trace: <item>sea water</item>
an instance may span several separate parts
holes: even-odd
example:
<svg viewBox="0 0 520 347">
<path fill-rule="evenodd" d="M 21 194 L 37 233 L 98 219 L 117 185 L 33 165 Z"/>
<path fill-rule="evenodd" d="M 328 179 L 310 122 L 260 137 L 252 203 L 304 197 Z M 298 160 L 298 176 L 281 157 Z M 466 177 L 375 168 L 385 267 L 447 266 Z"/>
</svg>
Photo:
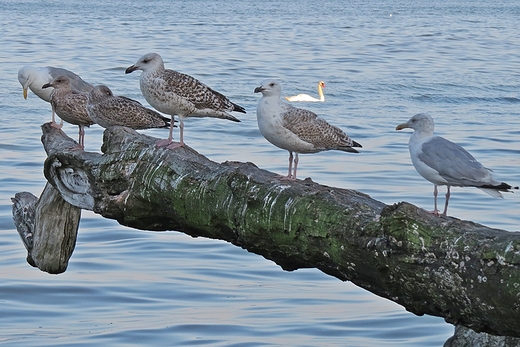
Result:
<svg viewBox="0 0 520 347">
<path fill-rule="evenodd" d="M 46 157 L 40 141 L 42 123 L 50 121 L 51 107 L 32 93 L 24 101 L 16 73 L 23 65 L 64 67 L 75 72 L 92 84 L 107 84 L 115 94 L 134 98 L 147 105 L 139 90 L 138 72 L 126 76 L 124 70 L 147 52 L 161 53 L 167 68 L 189 73 L 248 110 L 239 123 L 210 119 L 187 119 L 185 131 L 185 143 L 215 161 L 250 161 L 264 169 L 283 174 L 287 173 L 288 153 L 269 144 L 257 130 L 255 110 L 260 96 L 252 92 L 265 78 L 278 78 L 284 95 L 305 93 L 317 96 L 316 84 L 322 79 L 326 83 L 324 103 L 300 104 L 340 127 L 363 146 L 359 154 L 331 152 L 300 156 L 298 178 L 310 177 L 320 184 L 358 190 L 390 205 L 404 200 L 429 210 L 433 209 L 432 185 L 417 174 L 410 161 L 407 145 L 411 131 L 395 132 L 395 127 L 418 112 L 430 112 L 436 123 L 436 133 L 462 145 L 494 173 L 495 179 L 515 185 L 520 184 L 520 103 L 519 4 L 514 1 L 322 1 L 116 1 L 23 1 L 0 0 L 2 29 L 0 55 L 0 265 L 0 343 L 15 346 L 441 346 L 454 330 L 440 317 L 415 316 L 394 303 L 313 269 L 286 272 L 270 261 L 222 241 L 193 238 L 174 231 L 159 233 L 129 229 L 86 210 L 82 214 L 77 244 L 66 273 L 52 276 L 29 266 L 25 260 L 26 253 L 13 224 L 10 198 L 22 190 L 39 195 L 44 187 L 43 164 Z M 448 212 L 452 216 L 511 231 L 518 230 L 520 194 L 505 194 L 505 199 L 495 199 L 473 188 L 453 188 Z M 100 152 L 103 129 L 95 125 L 86 130 L 86 151 Z M 167 129 L 141 131 L 161 139 L 167 137 Z M 65 123 L 64 132 L 77 140 L 77 127 Z M 443 188 L 438 201 L 443 204 Z"/>
</svg>

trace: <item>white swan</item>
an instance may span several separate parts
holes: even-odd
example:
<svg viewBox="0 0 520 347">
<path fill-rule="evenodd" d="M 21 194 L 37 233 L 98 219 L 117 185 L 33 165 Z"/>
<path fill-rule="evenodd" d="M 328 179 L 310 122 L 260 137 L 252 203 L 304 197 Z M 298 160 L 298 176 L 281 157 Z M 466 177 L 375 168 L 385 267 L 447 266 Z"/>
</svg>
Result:
<svg viewBox="0 0 520 347">
<path fill-rule="evenodd" d="M 319 81 L 317 87 L 318 89 L 319 99 L 313 97 L 307 94 L 299 94 L 295 96 L 291 96 L 287 97 L 286 95 L 285 99 L 292 102 L 295 101 L 319 102 L 324 102 L 325 100 L 325 96 L 324 96 L 322 88 L 325 88 L 325 84 L 323 81 Z"/>
</svg>

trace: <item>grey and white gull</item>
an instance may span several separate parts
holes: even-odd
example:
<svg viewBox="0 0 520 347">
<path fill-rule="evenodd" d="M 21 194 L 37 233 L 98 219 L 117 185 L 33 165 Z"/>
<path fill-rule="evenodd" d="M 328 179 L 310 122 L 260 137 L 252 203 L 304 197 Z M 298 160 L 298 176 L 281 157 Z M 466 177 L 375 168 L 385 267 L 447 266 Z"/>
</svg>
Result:
<svg viewBox="0 0 520 347">
<path fill-rule="evenodd" d="M 188 117 L 208 117 L 219 118 L 239 122 L 241 121 L 228 113 L 232 111 L 246 113 L 244 108 L 232 102 L 224 95 L 212 89 L 195 78 L 189 75 L 165 68 L 163 60 L 158 53 L 148 53 L 140 58 L 135 64 L 127 68 L 125 73 L 130 73 L 136 70 L 142 70 L 140 77 L 140 89 L 147 102 L 158 111 L 171 115 L 171 127 L 168 139 L 160 141 L 156 145 L 172 148 L 184 145 L 184 119 Z M 173 142 L 173 127 L 175 114 L 179 117 L 180 143 Z"/>
<path fill-rule="evenodd" d="M 58 68 L 50 66 L 42 67 L 35 67 L 28 65 L 24 65 L 18 72 L 18 79 L 23 88 L 23 95 L 26 100 L 27 98 L 29 89 L 44 101 L 50 102 L 52 88 L 42 88 L 43 85 L 49 83 L 58 76 L 66 76 L 70 81 L 71 89 L 80 92 L 88 92 L 94 87 L 89 83 L 85 82 L 82 78 L 73 72 L 62 68 Z"/>
<path fill-rule="evenodd" d="M 72 148 L 75 150 L 84 150 L 84 145 L 85 127 L 88 127 L 94 123 L 88 115 L 86 110 L 87 98 L 87 94 L 80 92 L 71 89 L 71 82 L 69 78 L 65 76 L 58 76 L 48 83 L 42 85 L 42 89 L 52 89 L 50 100 L 52 111 L 52 121 L 51 126 L 61 129 L 64 121 L 74 125 L 78 125 L 79 131 L 78 146 Z M 55 112 L 62 120 L 59 125 L 54 122 L 54 116 Z"/>
<path fill-rule="evenodd" d="M 434 184 L 434 209 L 432 213 L 439 215 L 437 204 L 438 186 L 447 185 L 447 190 L 443 215 L 447 215 L 448 204 L 450 196 L 450 187 L 454 186 L 461 187 L 476 187 L 494 197 L 503 198 L 501 192 L 511 192 L 511 189 L 519 189 L 506 183 L 497 181 L 493 178 L 489 169 L 485 167 L 461 146 L 439 136 L 434 136 L 434 120 L 427 114 L 421 113 L 413 116 L 407 122 L 397 126 L 396 131 L 411 127 L 414 131 L 409 140 L 409 152 L 414 167 L 422 177 Z"/>
<path fill-rule="evenodd" d="M 274 145 L 289 152 L 289 160 L 288 175 L 283 179 L 295 180 L 297 176 L 298 154 L 315 153 L 330 150 L 339 150 L 354 153 L 359 153 L 354 147 L 362 147 L 359 143 L 353 140 L 342 130 L 336 126 L 332 125 L 309 110 L 298 108 L 281 101 L 281 84 L 275 80 L 264 80 L 261 85 L 254 90 L 255 93 L 263 93 L 257 107 L 257 118 L 259 130 L 264 137 Z"/>
<path fill-rule="evenodd" d="M 94 122 L 102 127 L 107 128 L 114 126 L 123 126 L 138 130 L 140 129 L 159 128 L 168 128 L 170 125 L 170 119 L 153 110 L 145 107 L 138 101 L 122 96 L 114 96 L 110 88 L 105 85 L 97 85 L 87 94 L 87 104 L 86 108 L 89 116 Z"/>
<path fill-rule="evenodd" d="M 325 97 L 323 92 L 323 88 L 325 88 L 325 84 L 324 81 L 319 81 L 317 86 L 319 98 L 316 98 L 307 94 L 300 94 L 293 96 L 287 96 L 284 98 L 288 101 L 293 102 L 323 102 L 325 101 Z"/>
</svg>

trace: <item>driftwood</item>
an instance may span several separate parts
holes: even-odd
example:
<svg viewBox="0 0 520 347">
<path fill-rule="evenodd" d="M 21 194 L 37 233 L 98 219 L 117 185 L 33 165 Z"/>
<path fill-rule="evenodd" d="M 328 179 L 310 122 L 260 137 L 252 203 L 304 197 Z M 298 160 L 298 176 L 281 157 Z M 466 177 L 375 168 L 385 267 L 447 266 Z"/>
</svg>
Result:
<svg viewBox="0 0 520 347">
<path fill-rule="evenodd" d="M 53 186 L 47 183 L 39 199 L 28 192 L 17 193 L 12 199 L 14 220 L 25 247 L 28 251 L 27 262 L 43 271 L 53 274 L 61 273 L 65 271 L 75 246 L 81 213 L 81 209 L 67 203 Z"/>
<path fill-rule="evenodd" d="M 498 336 L 485 333 L 477 333 L 473 330 L 462 326 L 456 326 L 454 336 L 450 338 L 445 342 L 444 347 L 516 347 L 520 346 L 520 338 L 518 338 L 507 336 Z"/>
<path fill-rule="evenodd" d="M 376 294 L 398 303 L 417 315 L 427 314 L 444 317 L 447 322 L 490 334 L 520 337 L 520 233 L 495 229 L 450 217 L 436 217 L 406 202 L 388 206 L 356 191 L 323 186 L 308 180 L 291 182 L 281 181 L 279 175 L 257 168 L 254 164 L 233 162 L 215 163 L 188 147 L 173 150 L 159 149 L 154 146 L 155 139 L 125 128 L 115 127 L 104 131 L 103 154 L 69 150 L 75 143 L 62 132 L 44 123 L 42 141 L 48 155 L 44 170 L 46 178 L 61 194 L 64 200 L 76 207 L 91 210 L 107 218 L 116 219 L 120 224 L 144 230 L 176 230 L 192 235 L 224 240 L 270 259 L 286 270 L 314 267 L 343 281 L 348 280 Z"/>
</svg>

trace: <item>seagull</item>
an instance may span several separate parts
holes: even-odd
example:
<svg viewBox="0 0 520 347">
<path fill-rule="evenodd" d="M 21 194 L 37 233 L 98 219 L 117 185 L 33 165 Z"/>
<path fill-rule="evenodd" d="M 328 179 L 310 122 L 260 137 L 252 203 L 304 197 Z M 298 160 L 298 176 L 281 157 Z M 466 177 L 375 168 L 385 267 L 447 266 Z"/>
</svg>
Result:
<svg viewBox="0 0 520 347">
<path fill-rule="evenodd" d="M 180 146 L 184 146 L 183 134 L 184 126 L 184 118 L 189 117 L 208 117 L 219 118 L 239 122 L 241 121 L 228 113 L 233 111 L 246 113 L 244 108 L 232 102 L 222 94 L 212 89 L 191 76 L 179 72 L 164 68 L 164 64 L 160 55 L 156 53 L 148 53 L 140 58 L 135 64 L 127 68 L 125 73 L 130 73 L 136 70 L 142 70 L 140 77 L 140 89 L 147 102 L 157 110 L 170 115 L 172 120 L 168 139 L 157 142 L 158 147 L 166 146 L 171 149 Z M 180 122 L 180 143 L 174 143 L 172 134 L 174 115 L 178 115 Z"/>
<path fill-rule="evenodd" d="M 447 191 L 443 215 L 447 214 L 451 186 L 466 187 L 476 187 L 494 197 L 504 198 L 500 192 L 511 192 L 511 189 L 519 189 L 508 184 L 494 180 L 489 169 L 484 166 L 462 147 L 440 136 L 434 136 L 434 120 L 427 114 L 421 113 L 413 116 L 407 122 L 397 126 L 396 131 L 411 127 L 414 131 L 409 140 L 409 149 L 412 162 L 415 168 L 422 177 L 434 184 L 434 207 L 433 214 L 439 215 L 437 204 L 438 186 L 447 185 Z"/>
<path fill-rule="evenodd" d="M 297 101 L 318 102 L 324 102 L 325 100 L 325 96 L 324 96 L 322 88 L 325 88 L 325 84 L 323 81 L 319 81 L 317 87 L 318 89 L 319 99 L 313 97 L 307 94 L 300 94 L 293 96 L 285 97 L 285 99 L 291 102 Z"/>
<path fill-rule="evenodd" d="M 257 108 L 257 118 L 259 130 L 264 137 L 275 146 L 289 151 L 289 162 L 288 175 L 282 179 L 295 180 L 297 171 L 298 159 L 298 154 L 313 153 L 329 150 L 339 150 L 347 152 L 358 153 L 354 147 L 363 147 L 353 140 L 338 127 L 331 125 L 311 111 L 295 107 L 280 101 L 281 91 L 281 84 L 275 80 L 264 80 L 261 85 L 254 90 L 255 93 L 263 93 Z M 294 161 L 294 171 L 291 170 Z M 295 154 L 293 162 L 293 151 Z"/>
<path fill-rule="evenodd" d="M 84 81 L 76 74 L 71 71 L 64 69 L 50 66 L 44 67 L 35 67 L 27 65 L 21 68 L 18 73 L 18 79 L 23 88 L 23 93 L 24 99 L 27 99 L 29 89 L 44 101 L 50 102 L 52 90 L 52 88 L 48 89 L 43 89 L 42 86 L 47 83 L 50 83 L 55 78 L 59 76 L 66 76 L 70 81 L 71 89 L 81 92 L 89 92 L 93 87 L 92 85 Z"/>
<path fill-rule="evenodd" d="M 42 89 L 53 88 L 50 98 L 50 102 L 52 107 L 52 119 L 51 126 L 61 129 L 64 120 L 71 124 L 78 125 L 79 129 L 79 133 L 78 146 L 72 148 L 74 150 L 84 150 L 84 137 L 85 133 L 84 128 L 88 127 L 94 123 L 88 115 L 86 110 L 87 98 L 87 94 L 71 90 L 71 82 L 69 78 L 65 76 L 58 76 L 49 83 L 43 84 Z M 61 118 L 61 122 L 59 125 L 55 123 L 54 118 L 55 113 Z"/>
<path fill-rule="evenodd" d="M 137 101 L 123 96 L 114 96 L 111 90 L 105 85 L 96 85 L 87 95 L 87 113 L 94 122 L 102 127 L 107 128 L 114 126 L 124 126 L 134 129 L 165 128 L 170 126 L 169 119 L 155 111 L 145 107 Z"/>
</svg>

